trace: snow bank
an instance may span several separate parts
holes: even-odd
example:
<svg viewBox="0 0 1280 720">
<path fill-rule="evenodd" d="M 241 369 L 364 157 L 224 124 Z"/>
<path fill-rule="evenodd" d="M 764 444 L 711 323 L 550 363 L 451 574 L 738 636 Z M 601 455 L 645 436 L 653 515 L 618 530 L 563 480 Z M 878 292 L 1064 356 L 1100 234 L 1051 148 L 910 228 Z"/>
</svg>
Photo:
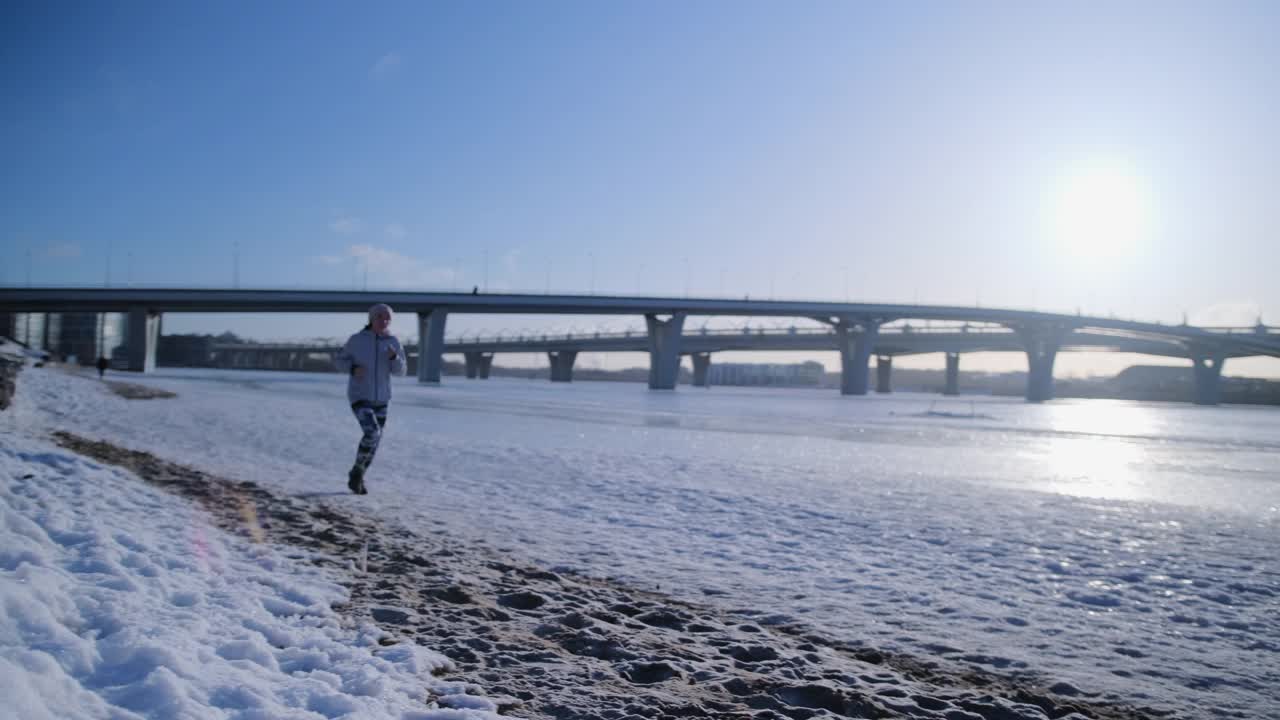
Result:
<svg viewBox="0 0 1280 720">
<path fill-rule="evenodd" d="M 452 668 L 448 658 L 408 643 L 380 647 L 384 634 L 374 626 L 347 627 L 331 606 L 347 599 L 345 590 L 310 567 L 269 548 L 218 530 L 184 501 L 150 487 L 121 470 L 89 462 L 34 437 L 0 432 L 0 636 L 0 716 L 29 720 L 89 718 L 468 718 L 496 718 L 492 701 L 464 694 L 431 674 Z"/>
</svg>

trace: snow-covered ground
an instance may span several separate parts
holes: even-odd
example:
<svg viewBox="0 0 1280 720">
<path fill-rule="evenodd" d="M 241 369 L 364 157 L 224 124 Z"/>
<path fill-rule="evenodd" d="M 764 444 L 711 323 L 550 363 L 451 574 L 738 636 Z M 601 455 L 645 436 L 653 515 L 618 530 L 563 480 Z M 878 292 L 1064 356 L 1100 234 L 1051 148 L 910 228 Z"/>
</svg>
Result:
<svg viewBox="0 0 1280 720">
<path fill-rule="evenodd" d="M 912 396 L 842 398 L 831 391 L 718 389 L 652 393 L 635 384 L 448 380 L 441 388 L 399 382 L 384 443 L 367 480 L 372 494 L 348 501 L 409 528 L 442 523 L 451 534 L 550 566 L 610 577 L 685 598 L 798 619 L 834 637 L 1002 673 L 1045 677 L 1063 693 L 1100 693 L 1195 717 L 1275 717 L 1280 700 L 1280 571 L 1274 558 L 1280 526 L 1280 411 L 1081 400 L 1030 406 L 1013 399 Z M 171 401 L 126 401 L 88 377 L 48 371 L 25 371 L 14 408 L 4 414 L 6 473 L 42 477 L 117 474 L 37 443 L 38 432 L 62 428 L 296 495 L 343 490 L 359 430 L 344 403 L 342 378 L 331 375 L 163 370 L 126 379 L 178 393 Z M 53 495 L 48 482 L 9 480 L 6 523 L 18 504 L 44 502 L 70 517 L 42 523 L 29 555 L 58 578 L 95 569 L 81 551 L 115 559 L 97 570 L 108 585 L 136 571 L 122 559 L 141 555 L 166 574 L 166 546 L 193 568 L 167 583 L 206 582 L 190 594 L 218 598 L 221 585 L 191 558 L 190 522 L 163 497 L 119 479 L 119 500 Z M 237 556 L 248 601 L 198 609 L 202 620 L 245 642 L 271 593 L 312 610 L 300 620 L 264 615 L 300 644 L 322 644 L 316 671 L 338 677 L 326 686 L 343 702 L 409 702 L 416 668 L 371 652 L 357 630 L 342 631 L 325 609 L 333 589 L 317 577 L 262 591 L 251 578 L 279 575 L 252 569 L 290 560 L 210 534 L 226 557 Z M 285 672 L 281 649 L 237 645 L 268 663 L 252 702 L 275 703 L 279 693 L 319 691 Z M 378 662 L 387 690 L 375 699 L 347 690 L 348 679 Z M 144 702 L 215 690 L 215 672 L 147 695 Z M 158 645 L 217 655 L 220 645 L 171 630 Z M 80 521 L 103 548 L 61 543 L 53 536 Z M 108 613 L 77 607 L 69 616 L 93 629 Z M 169 603 L 158 582 L 128 602 Z M 6 660 L 39 677 L 38 664 L 6 648 Z M 229 651 L 227 674 L 254 661 Z M 6 537 L 4 572 L 17 567 Z M 172 523 L 146 523 L 163 506 Z M 165 526 L 186 532 L 175 539 L 160 535 Z"/>
<path fill-rule="evenodd" d="M 185 500 L 145 485 L 122 470 L 87 460 L 36 437 L 29 408 L 21 423 L 0 415 L 0 642 L 0 717 L 26 720 L 96 718 L 401 718 L 405 720 L 496 718 L 496 713 L 466 708 L 494 707 L 489 699 L 467 695 L 466 685 L 436 680 L 432 674 L 452 666 L 446 657 L 411 643 L 380 644 L 385 634 L 371 624 L 353 628 L 342 623 L 330 605 L 345 599 L 345 590 L 308 565 L 269 547 L 219 531 Z M 439 697 L 461 709 L 437 709 Z"/>
</svg>

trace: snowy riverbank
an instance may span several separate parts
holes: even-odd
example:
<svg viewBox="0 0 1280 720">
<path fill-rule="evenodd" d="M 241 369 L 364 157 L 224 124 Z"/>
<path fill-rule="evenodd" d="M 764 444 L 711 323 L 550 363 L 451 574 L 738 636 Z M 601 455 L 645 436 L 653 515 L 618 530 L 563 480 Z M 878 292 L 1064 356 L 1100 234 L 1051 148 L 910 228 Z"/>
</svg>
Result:
<svg viewBox="0 0 1280 720">
<path fill-rule="evenodd" d="M 96 381 L 49 370 L 28 371 L 14 411 L 0 416 L 5 468 L 5 552 L 0 581 L 13 625 L 4 629 L 3 655 L 28 703 L 59 701 L 48 716 L 165 717 L 181 706 L 193 717 L 461 717 L 495 711 L 522 717 L 888 717 L 937 718 L 1166 717 L 1161 700 L 1124 702 L 1079 682 L 1053 677 L 1051 656 L 1039 667 L 999 663 L 970 649 L 971 663 L 958 662 L 953 637 L 935 636 L 936 655 L 832 632 L 815 618 L 723 602 L 725 590 L 663 585 L 660 591 L 527 562 L 518 537 L 481 542 L 458 529 L 467 519 L 452 509 L 410 517 L 315 486 L 310 491 L 224 470 L 252 459 L 272 464 L 272 437 L 232 444 L 221 430 L 232 419 L 200 398 L 229 394 L 170 378 L 143 381 L 180 394 L 172 400 L 127 400 Z M 1260 583 L 1227 591 L 1260 605 L 1234 602 L 1244 635 L 1266 644 L 1267 577 L 1264 567 Z M 184 464 L 175 449 L 202 441 L 216 444 L 232 462 Z M 183 428 L 186 414 L 202 417 L 208 434 L 199 439 Z M 288 456 L 299 438 L 287 433 L 274 451 Z M 42 596 L 24 573 L 53 578 Z M 407 422 L 414 397 L 410 392 L 393 422 Z M 1098 588 L 1092 606 L 1105 615 L 1108 589 Z M 140 424 L 134 440 L 120 436 L 127 417 Z M 1126 639 L 1122 646 L 1147 654 L 1138 639 Z M 1260 681 L 1275 671 L 1263 662 L 1255 671 Z M 1258 648 L 1255 657 L 1274 660 L 1274 649 Z M 160 413 L 175 420 L 165 428 L 153 424 Z M 271 422 L 248 419 L 248 432 Z M 893 622 L 893 609 L 881 606 L 882 619 Z M 151 448 L 167 434 L 172 446 Z M 40 620 L 39 608 L 58 608 Z"/>
<path fill-rule="evenodd" d="M 395 640 L 373 622 L 344 616 L 332 608 L 345 602 L 348 593 L 332 572 L 322 571 L 301 547 L 261 543 L 250 533 L 228 534 L 188 499 L 145 484 L 128 471 L 89 459 L 35 438 L 6 432 L 0 435 L 0 514 L 0 592 L 5 610 L 0 626 L 0 693 L 5 699 L 0 715 L 13 718 L 248 717 L 462 717 L 421 712 L 436 706 L 497 708 L 491 700 L 465 695 L 466 685 L 439 680 L 432 674 L 453 669 L 450 660 L 409 640 Z M 494 713 L 471 713 L 471 717 L 492 717 Z"/>
<path fill-rule="evenodd" d="M 1120 708 L 1099 708 L 987 677 L 946 674 L 927 661 L 843 645 L 773 617 L 733 618 L 656 594 L 507 564 L 442 540 L 377 526 L 319 498 L 292 500 L 107 445 L 58 433 L 59 446 L 0 438 L 0 461 L 15 480 L 4 487 L 4 574 L 6 711 L 22 718 L 125 717 L 398 717 L 409 720 L 486 718 L 499 710 L 530 717 L 710 717 L 805 718 L 813 716 L 946 718 L 969 717 L 1143 717 Z M 437 676 L 472 675 L 512 694 L 490 696 L 477 684 Z"/>
</svg>

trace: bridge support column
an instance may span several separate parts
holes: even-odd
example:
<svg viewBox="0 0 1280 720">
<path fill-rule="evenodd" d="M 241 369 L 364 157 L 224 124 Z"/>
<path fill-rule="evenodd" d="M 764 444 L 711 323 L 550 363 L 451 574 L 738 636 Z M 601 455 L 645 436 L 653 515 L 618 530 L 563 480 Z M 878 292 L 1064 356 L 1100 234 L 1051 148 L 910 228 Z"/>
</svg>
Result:
<svg viewBox="0 0 1280 720">
<path fill-rule="evenodd" d="M 868 391 L 869 369 L 869 360 L 874 351 L 880 325 L 880 321 L 862 318 L 847 317 L 839 320 L 835 325 L 841 357 L 841 395 L 866 395 Z M 859 332 L 852 331 L 855 326 L 860 327 Z"/>
<path fill-rule="evenodd" d="M 1220 382 L 1222 366 L 1225 360 L 1221 350 L 1199 347 L 1192 349 L 1191 356 L 1193 367 L 1195 388 L 1193 402 L 1198 405 L 1217 405 L 1220 401 Z"/>
<path fill-rule="evenodd" d="M 691 357 L 693 369 L 693 385 L 697 387 L 709 388 L 709 370 L 711 363 L 711 353 L 693 353 Z"/>
<path fill-rule="evenodd" d="M 1017 330 L 1023 339 L 1028 358 L 1028 380 L 1025 399 L 1029 402 L 1043 402 L 1053 399 L 1053 367 L 1064 333 L 1064 329 L 1053 327 L 1036 327 Z"/>
<path fill-rule="evenodd" d="M 160 328 L 160 314 L 145 307 L 130 308 L 128 320 L 128 370 L 134 372 L 152 372 L 155 368 L 155 358 Z"/>
<path fill-rule="evenodd" d="M 418 313 L 419 335 L 419 346 L 418 379 L 420 383 L 440 383 L 442 373 L 445 327 L 447 320 L 447 311 L 441 308 L 437 308 L 430 311 Z"/>
<path fill-rule="evenodd" d="M 886 394 L 891 392 L 892 356 L 882 355 L 877 355 L 877 384 L 876 393 Z"/>
<path fill-rule="evenodd" d="M 645 315 L 648 332 L 648 343 L 650 359 L 649 389 L 675 389 L 680 366 L 680 343 L 685 313 L 674 313 L 667 321 L 659 320 L 656 315 L 650 314 Z"/>
<path fill-rule="evenodd" d="M 551 382 L 572 382 L 572 370 L 577 355 L 577 351 L 560 351 L 547 353 L 550 365 Z"/>
<path fill-rule="evenodd" d="M 479 374 L 480 357 L 481 353 L 477 352 L 464 352 L 465 370 L 465 375 L 467 379 L 475 379 Z"/>
<path fill-rule="evenodd" d="M 946 362 L 945 386 L 943 391 L 943 395 L 950 396 L 956 396 L 960 394 L 958 381 L 960 353 L 945 352 Z"/>
<path fill-rule="evenodd" d="M 494 357 L 494 353 L 480 353 L 478 368 L 479 378 L 482 379 L 487 379 L 490 377 L 490 373 Z"/>
</svg>

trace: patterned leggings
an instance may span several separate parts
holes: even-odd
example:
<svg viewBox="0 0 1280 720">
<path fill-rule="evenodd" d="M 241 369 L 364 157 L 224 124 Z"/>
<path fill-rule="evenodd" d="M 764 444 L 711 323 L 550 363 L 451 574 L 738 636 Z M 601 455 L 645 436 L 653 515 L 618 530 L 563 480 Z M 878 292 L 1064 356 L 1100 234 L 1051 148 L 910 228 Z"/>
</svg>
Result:
<svg viewBox="0 0 1280 720">
<path fill-rule="evenodd" d="M 353 412 L 362 429 L 363 434 L 358 446 L 355 464 L 362 472 L 370 465 L 380 442 L 382 435 L 382 430 L 387 420 L 387 405 L 375 405 L 365 402 L 357 402 L 352 405 Z"/>
</svg>

